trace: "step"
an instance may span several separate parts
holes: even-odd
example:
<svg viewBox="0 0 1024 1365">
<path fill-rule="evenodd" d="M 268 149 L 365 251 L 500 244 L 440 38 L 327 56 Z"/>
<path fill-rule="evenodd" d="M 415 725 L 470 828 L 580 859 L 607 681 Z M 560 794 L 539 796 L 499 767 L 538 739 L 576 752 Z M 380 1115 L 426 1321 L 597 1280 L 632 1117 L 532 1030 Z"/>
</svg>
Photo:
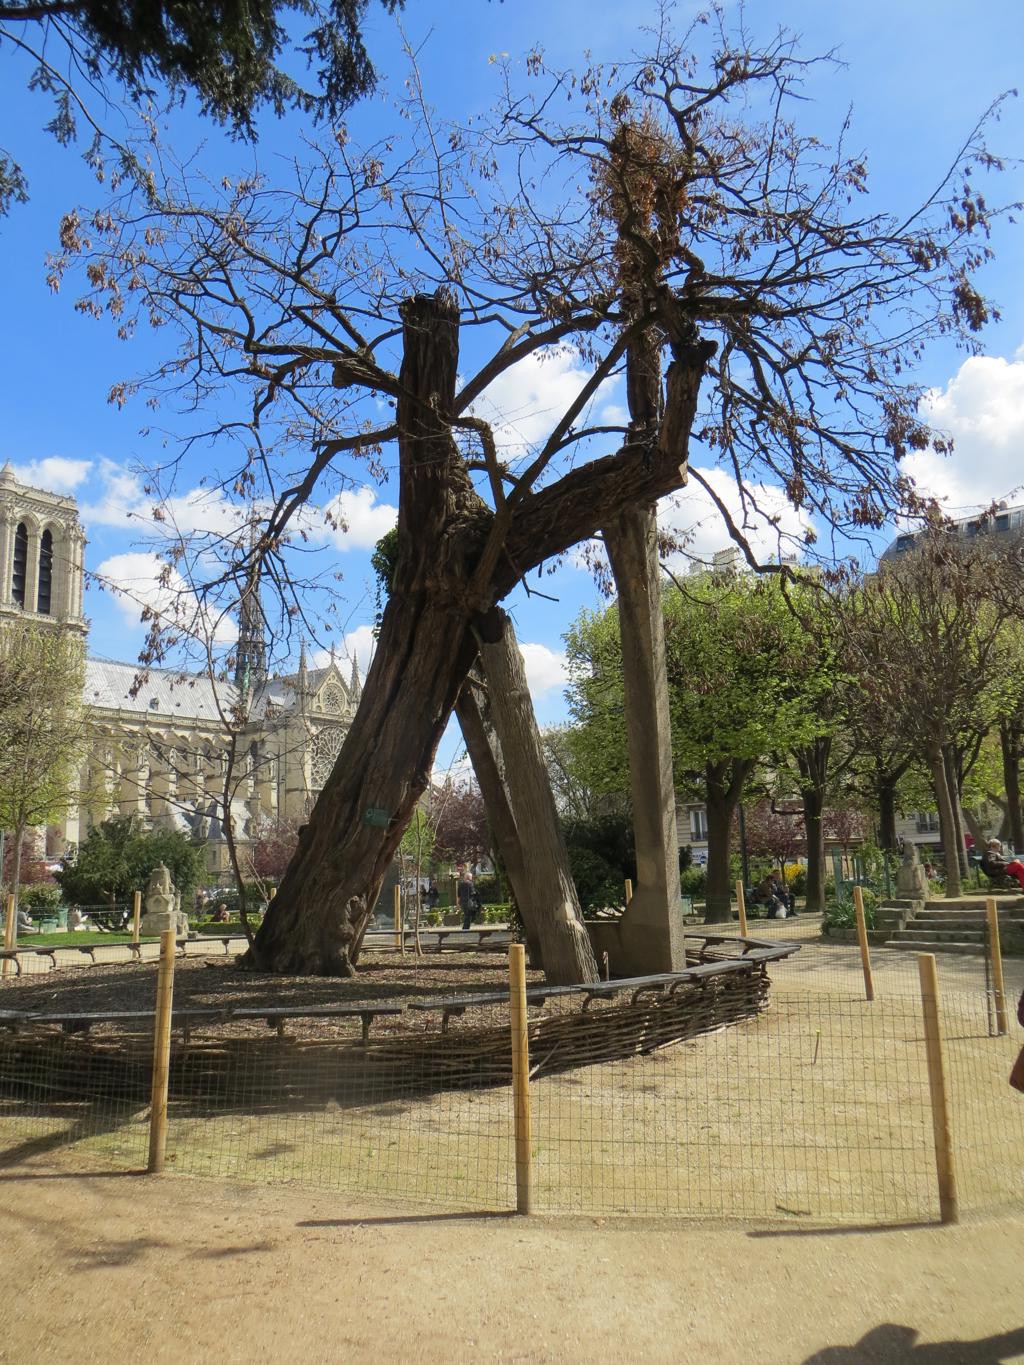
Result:
<svg viewBox="0 0 1024 1365">
<path fill-rule="evenodd" d="M 986 920 L 984 916 L 976 917 L 956 916 L 944 917 L 917 916 L 906 922 L 905 928 L 921 929 L 950 930 L 962 929 L 974 932 L 986 932 Z"/>
<path fill-rule="evenodd" d="M 884 945 L 889 948 L 908 950 L 924 953 L 946 953 L 968 955 L 982 955 L 983 950 L 981 945 L 976 943 L 956 942 L 939 942 L 924 940 L 890 940 Z"/>
<path fill-rule="evenodd" d="M 917 930 L 905 929 L 894 933 L 889 937 L 894 940 L 953 942 L 971 942 L 979 944 L 979 950 L 984 949 L 985 935 L 967 930 L 955 930 L 943 932 L 925 929 Z"/>
</svg>

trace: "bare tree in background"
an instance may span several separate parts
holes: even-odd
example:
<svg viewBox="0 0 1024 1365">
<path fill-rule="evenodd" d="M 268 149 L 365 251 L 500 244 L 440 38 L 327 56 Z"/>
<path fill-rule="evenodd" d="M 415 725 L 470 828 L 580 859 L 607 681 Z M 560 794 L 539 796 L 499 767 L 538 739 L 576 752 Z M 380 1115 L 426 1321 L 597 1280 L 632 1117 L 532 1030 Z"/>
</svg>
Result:
<svg viewBox="0 0 1024 1365">
<path fill-rule="evenodd" d="M 471 130 L 437 123 L 412 75 L 410 117 L 372 148 L 357 152 L 342 135 L 313 149 L 287 187 L 256 180 L 205 185 L 154 149 L 155 185 L 148 201 L 130 192 L 111 214 L 65 219 L 54 284 L 75 259 L 89 272 L 82 309 L 111 314 L 125 336 L 141 321 L 173 329 L 180 347 L 156 372 L 114 391 L 125 402 L 141 384 L 196 415 L 185 444 L 213 442 L 219 486 L 261 506 L 260 532 L 248 553 L 287 596 L 292 562 L 322 500 L 364 468 L 381 474 L 397 448 L 398 550 L 393 585 L 358 712 L 254 945 L 253 962 L 280 972 L 349 973 L 386 868 L 431 773 L 435 750 L 478 648 L 502 633 L 498 603 L 536 567 L 686 484 L 689 440 L 696 437 L 736 476 L 744 515 L 735 520 L 696 470 L 738 541 L 758 513 L 754 485 L 769 481 L 829 534 L 877 524 L 909 492 L 898 476 L 899 457 L 932 441 L 916 414 L 920 390 L 907 379 L 929 340 L 941 335 L 968 346 L 990 312 L 972 279 L 987 258 L 990 211 L 972 183 L 973 169 L 994 166 L 976 129 L 918 210 L 881 213 L 867 202 L 863 160 L 799 132 L 791 118 L 804 63 L 787 36 L 755 49 L 714 15 L 678 40 L 664 29 L 646 61 L 577 74 L 554 72 L 534 53 L 522 87 L 510 67 L 495 116 Z M 570 350 L 581 373 L 576 394 L 529 449 L 499 439 L 511 416 L 488 405 L 489 386 L 558 349 Z M 626 367 L 629 426 L 602 417 L 599 395 Z M 203 592 L 214 598 L 237 580 L 238 564 L 221 572 L 206 567 Z"/>
</svg>

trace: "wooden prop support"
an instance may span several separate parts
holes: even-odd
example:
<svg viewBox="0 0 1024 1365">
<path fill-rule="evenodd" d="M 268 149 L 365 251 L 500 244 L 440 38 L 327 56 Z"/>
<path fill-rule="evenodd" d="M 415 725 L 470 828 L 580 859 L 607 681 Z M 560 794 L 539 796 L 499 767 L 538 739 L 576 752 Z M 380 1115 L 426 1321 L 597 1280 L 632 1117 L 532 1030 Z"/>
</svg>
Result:
<svg viewBox="0 0 1024 1365">
<path fill-rule="evenodd" d="M 627 878 L 624 883 L 625 891 L 625 906 L 628 907 L 633 897 L 633 883 L 631 879 Z"/>
<path fill-rule="evenodd" d="M 526 983 L 525 948 L 520 944 L 512 944 L 509 949 L 509 974 L 515 1154 L 517 1198 L 517 1213 L 530 1214 L 532 1202 L 531 1131 L 529 1080 L 529 1048 Z"/>
<path fill-rule="evenodd" d="M 934 954 L 920 954 L 918 958 L 933 1127 L 941 1222 L 956 1223 L 959 1217 L 958 1197 L 948 1097 L 946 1089 L 936 964 Z"/>
<path fill-rule="evenodd" d="M 161 938 L 154 1025 L 154 1043 L 148 1173 L 159 1173 L 164 1169 L 166 1148 L 168 1092 L 174 969 L 176 948 L 176 932 L 172 929 L 163 932 Z"/>
<path fill-rule="evenodd" d="M 402 925 L 401 886 L 397 882 L 393 889 L 393 905 L 395 940 L 395 948 L 400 950 L 404 956 L 405 951 L 404 934 Z"/>
<path fill-rule="evenodd" d="M 745 893 L 742 879 L 736 881 L 735 886 L 738 910 L 739 928 L 741 937 L 746 937 L 748 933 L 747 919 L 745 901 Z"/>
<path fill-rule="evenodd" d="M 864 978 L 866 999 L 870 1002 L 875 998 L 874 992 L 873 975 L 866 925 L 862 889 L 860 885 L 854 885 L 853 892 L 857 932 Z"/>
<path fill-rule="evenodd" d="M 6 951 L 12 951 L 15 946 L 15 931 L 16 925 L 15 896 L 10 892 L 6 898 L 6 907 L 4 945 Z M 2 964 L 2 975 L 7 976 L 10 970 L 14 969 L 14 963 L 5 958 Z"/>
<path fill-rule="evenodd" d="M 136 890 L 133 894 L 132 942 L 138 945 L 140 937 L 140 927 L 142 894 L 140 890 Z"/>
<path fill-rule="evenodd" d="M 986 908 L 989 946 L 990 948 L 996 1025 L 996 1031 L 999 1036 L 1007 1034 L 1007 1020 L 999 922 L 996 902 L 994 898 L 986 898 Z"/>
</svg>

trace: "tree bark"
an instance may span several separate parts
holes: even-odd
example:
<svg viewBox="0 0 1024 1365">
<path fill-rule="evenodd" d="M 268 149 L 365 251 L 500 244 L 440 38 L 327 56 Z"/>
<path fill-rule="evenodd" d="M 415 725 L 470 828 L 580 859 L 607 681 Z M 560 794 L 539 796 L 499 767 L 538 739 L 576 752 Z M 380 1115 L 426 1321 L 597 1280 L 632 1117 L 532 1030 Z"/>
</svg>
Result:
<svg viewBox="0 0 1024 1365">
<path fill-rule="evenodd" d="M 832 736 L 820 736 L 794 752 L 800 775 L 800 786 L 803 805 L 807 851 L 807 873 L 806 910 L 813 912 L 823 912 L 825 908 L 825 893 L 826 871 L 824 818 L 832 743 Z"/>
<path fill-rule="evenodd" d="M 657 525 L 654 505 L 627 507 L 603 532 L 618 593 L 625 710 L 638 880 L 620 929 L 620 954 L 627 959 L 619 968 L 631 976 L 678 970 L 685 965 L 685 946 L 680 904 L 679 862 L 669 697 L 657 549 Z"/>
<path fill-rule="evenodd" d="M 550 984 L 574 984 L 598 979 L 597 963 L 585 928 L 552 793 L 521 654 L 510 621 L 505 617 L 501 638 L 492 644 L 481 638 L 479 646 L 481 668 L 487 684 L 490 720 L 496 735 L 508 804 L 520 851 L 516 865 L 521 871 L 515 895 L 525 924 L 536 936 L 546 979 Z"/>
<path fill-rule="evenodd" d="M 530 966 L 542 969 L 543 961 L 531 899 L 532 883 L 528 876 L 526 861 L 506 789 L 496 742 L 487 725 L 471 672 L 462 689 L 455 709 L 470 760 L 483 798 L 494 839 L 523 924 Z"/>
<path fill-rule="evenodd" d="M 957 855 L 957 843 L 959 824 L 955 817 L 947 776 L 947 769 L 942 746 L 933 743 L 928 758 L 935 794 L 946 867 L 946 897 L 950 899 L 959 898 L 962 888 L 959 859 Z"/>
<path fill-rule="evenodd" d="M 398 414 L 401 473 L 398 560 L 375 654 L 357 712 L 336 763 L 299 838 L 297 849 L 243 964 L 267 971 L 351 975 L 360 941 L 388 867 L 431 772 L 436 749 L 477 648 L 467 626 L 476 612 L 464 589 L 477 541 L 471 522 L 480 506 L 451 435 L 450 420 L 458 361 L 457 308 L 444 294 L 411 298 L 404 307 L 405 343 Z"/>
<path fill-rule="evenodd" d="M 18 911 L 20 900 L 20 880 L 22 860 L 22 849 L 26 828 L 23 823 L 15 826 L 14 835 L 14 848 L 12 853 L 11 892 L 13 896 L 13 908 L 14 920 L 12 946 L 16 948 L 18 939 Z"/>
<path fill-rule="evenodd" d="M 709 764 L 706 768 L 706 805 L 708 825 L 708 859 L 706 881 L 706 904 L 705 923 L 730 923 L 732 916 L 731 833 L 734 814 L 748 776 L 754 766 L 752 761 L 735 759 L 728 763 Z"/>
<path fill-rule="evenodd" d="M 897 852 L 896 811 L 896 797 L 897 781 L 887 771 L 878 771 L 876 775 L 876 801 L 879 819 L 879 846 L 884 852 L 893 853 Z"/>
<path fill-rule="evenodd" d="M 663 426 L 657 446 L 633 447 L 583 465 L 538 491 L 521 485 L 494 514 L 477 495 L 452 435 L 458 351 L 458 309 L 444 292 L 410 298 L 403 308 L 403 355 L 396 417 L 400 467 L 398 556 L 376 651 L 353 723 L 243 966 L 307 974 L 352 974 L 362 936 L 387 868 L 429 778 L 437 745 L 478 649 L 470 626 L 490 623 L 495 606 L 531 568 L 595 534 L 627 503 L 651 502 L 683 485 L 689 436 L 705 367 L 717 346 L 705 341 L 677 345 L 668 375 L 665 422 L 671 417 L 671 440 Z"/>
<path fill-rule="evenodd" d="M 963 804 L 962 799 L 963 780 L 961 763 L 955 746 L 951 744 L 944 747 L 943 755 L 946 768 L 947 784 L 951 801 L 956 834 L 956 855 L 961 877 L 965 879 L 968 872 L 965 831 L 965 826 L 962 813 Z"/>
<path fill-rule="evenodd" d="M 819 789 L 807 786 L 801 792 L 807 851 L 806 890 L 806 910 L 813 913 L 824 912 L 826 900 L 826 866 L 824 820 L 824 800 Z"/>
<path fill-rule="evenodd" d="M 1023 735 L 1021 728 L 1003 720 L 1000 724 L 1000 736 L 1006 807 L 1006 816 L 1009 832 L 1009 839 L 1015 851 L 1024 854 L 1024 820 L 1022 816 L 1020 785 L 1020 771 Z"/>
</svg>

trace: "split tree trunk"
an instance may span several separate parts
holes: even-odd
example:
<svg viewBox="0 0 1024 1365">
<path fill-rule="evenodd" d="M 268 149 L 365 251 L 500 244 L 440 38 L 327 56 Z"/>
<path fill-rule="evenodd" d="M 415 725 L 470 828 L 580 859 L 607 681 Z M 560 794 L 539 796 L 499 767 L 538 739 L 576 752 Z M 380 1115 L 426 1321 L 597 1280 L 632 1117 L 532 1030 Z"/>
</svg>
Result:
<svg viewBox="0 0 1024 1365">
<path fill-rule="evenodd" d="M 655 506 L 626 507 L 604 530 L 604 540 L 617 587 L 626 723 L 638 881 L 620 927 L 619 954 L 625 960 L 615 966 L 626 975 L 638 975 L 674 971 L 685 966 L 684 928 L 681 917 L 678 844 L 669 695 L 666 667 Z"/>
<path fill-rule="evenodd" d="M 267 970 L 313 974 L 349 974 L 387 868 L 429 778 L 438 743 L 477 651 L 470 624 L 480 626 L 529 569 L 597 533 L 623 506 L 650 502 L 683 486 L 689 437 L 705 367 L 717 348 L 714 342 L 676 338 L 667 375 L 665 410 L 657 442 L 641 450 L 628 444 L 616 453 L 581 465 L 541 489 L 517 488 L 495 516 L 476 495 L 452 435 L 458 351 L 458 309 L 441 290 L 434 296 L 416 295 L 403 305 L 403 355 L 396 416 L 400 465 L 398 557 L 376 651 L 354 720 L 274 899 L 242 965 Z"/>
<path fill-rule="evenodd" d="M 947 770 L 942 748 L 938 745 L 932 745 L 928 758 L 935 794 L 946 867 L 946 897 L 950 899 L 960 898 L 962 888 L 959 859 L 957 855 L 957 843 L 959 824 L 955 817 L 947 776 Z"/>
<path fill-rule="evenodd" d="M 598 979 L 595 957 L 586 931 L 551 788 L 521 654 L 510 621 L 506 618 L 501 638 L 493 644 L 481 639 L 479 646 L 481 668 L 488 687 L 488 711 L 496 738 L 510 811 L 520 849 L 516 865 L 521 871 L 516 896 L 524 922 L 537 938 L 546 980 L 552 984 L 571 984 Z"/>
<path fill-rule="evenodd" d="M 398 563 L 378 642 L 357 712 L 333 770 L 319 796 L 275 898 L 243 963 L 265 970 L 315 974 L 352 974 L 361 937 L 388 867 L 432 770 L 435 752 L 477 647 L 468 629 L 473 610 L 464 588 L 471 565 L 466 559 L 480 543 L 467 527 L 482 505 L 472 488 L 450 431 L 458 360 L 457 308 L 444 294 L 434 297 L 416 296 L 404 305 L 405 344 L 398 415 L 401 474 Z"/>
</svg>

